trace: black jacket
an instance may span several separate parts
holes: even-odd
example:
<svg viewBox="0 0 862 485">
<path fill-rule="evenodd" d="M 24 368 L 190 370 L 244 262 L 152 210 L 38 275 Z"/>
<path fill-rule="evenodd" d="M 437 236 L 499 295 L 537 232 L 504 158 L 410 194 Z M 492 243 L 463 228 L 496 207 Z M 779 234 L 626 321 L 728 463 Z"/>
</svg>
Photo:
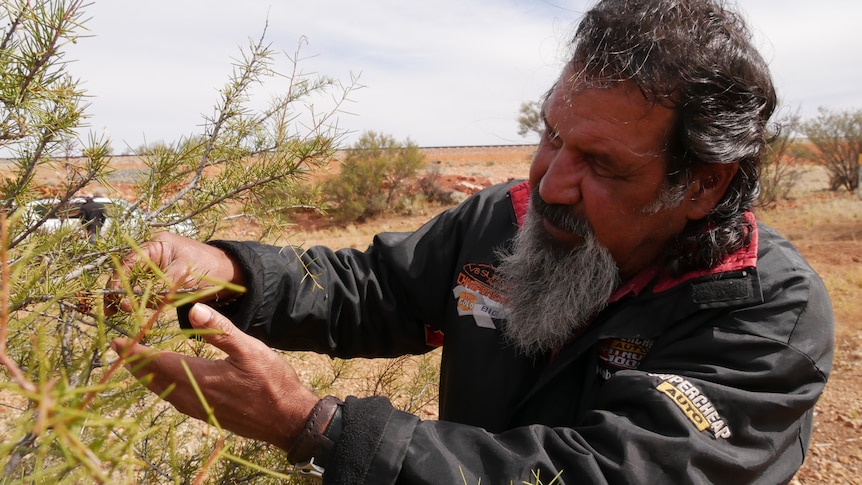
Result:
<svg viewBox="0 0 862 485">
<path fill-rule="evenodd" d="M 348 398 L 344 411 L 344 428 L 324 477 L 324 483 L 493 483 L 549 482 L 559 474 L 561 483 L 788 483 L 801 464 L 809 443 L 814 405 L 825 385 L 832 361 L 833 316 L 824 284 L 789 242 L 767 227 L 758 223 L 751 248 L 734 255 L 713 271 L 676 278 L 645 272 L 620 290 L 585 332 L 554 356 L 534 360 L 523 357 L 501 339 L 495 281 L 495 249 L 508 247 L 526 205 L 528 186 L 512 182 L 484 190 L 412 233 L 380 233 L 366 251 L 311 248 L 304 252 L 252 243 L 212 242 L 232 253 L 245 269 L 249 293 L 224 311 L 240 328 L 277 348 L 311 350 L 345 358 L 390 356 L 426 352 L 442 344 L 439 421 L 425 421 L 395 409 L 383 398 Z"/>
</svg>

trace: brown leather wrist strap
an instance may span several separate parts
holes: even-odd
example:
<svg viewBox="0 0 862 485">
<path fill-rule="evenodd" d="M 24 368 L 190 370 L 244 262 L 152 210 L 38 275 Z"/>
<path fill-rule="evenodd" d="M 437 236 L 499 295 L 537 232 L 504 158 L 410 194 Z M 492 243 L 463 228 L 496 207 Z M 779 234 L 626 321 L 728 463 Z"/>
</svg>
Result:
<svg viewBox="0 0 862 485">
<path fill-rule="evenodd" d="M 327 431 L 336 413 L 340 413 L 340 407 L 345 403 L 334 396 L 326 396 L 317 403 L 311 412 L 302 430 L 291 446 L 287 454 L 288 461 L 293 464 L 303 464 L 313 460 L 315 465 L 325 468 L 335 442 L 327 436 Z M 339 419 L 337 425 L 341 425 Z"/>
</svg>

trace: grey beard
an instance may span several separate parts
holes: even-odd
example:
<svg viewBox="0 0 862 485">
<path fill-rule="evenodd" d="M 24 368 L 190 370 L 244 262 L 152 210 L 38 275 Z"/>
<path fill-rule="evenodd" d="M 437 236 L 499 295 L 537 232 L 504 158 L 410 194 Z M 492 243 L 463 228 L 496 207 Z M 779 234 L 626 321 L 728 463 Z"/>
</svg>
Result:
<svg viewBox="0 0 862 485">
<path fill-rule="evenodd" d="M 503 329 L 505 338 L 528 356 L 535 357 L 561 347 L 571 339 L 576 331 L 586 325 L 594 315 L 604 308 L 620 280 L 618 268 L 609 251 L 596 240 L 593 232 L 587 224 L 576 219 L 563 207 L 545 205 L 534 191 L 531 207 L 517 236 L 511 253 L 501 254 L 502 262 L 497 271 L 502 278 L 507 322 Z M 585 242 L 574 248 L 565 246 L 550 237 L 544 229 L 540 212 L 545 212 L 556 224 L 582 236 Z"/>
</svg>

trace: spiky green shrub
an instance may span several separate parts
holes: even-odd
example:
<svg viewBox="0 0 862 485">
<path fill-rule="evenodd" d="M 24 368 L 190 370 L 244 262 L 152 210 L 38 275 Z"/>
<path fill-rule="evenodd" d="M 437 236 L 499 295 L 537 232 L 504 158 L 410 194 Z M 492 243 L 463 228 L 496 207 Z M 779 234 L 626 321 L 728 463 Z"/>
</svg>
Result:
<svg viewBox="0 0 862 485">
<path fill-rule="evenodd" d="M 174 295 L 158 275 L 134 274 L 125 291 L 136 303 L 134 311 L 106 317 L 101 306 L 106 284 L 121 257 L 156 231 L 174 229 L 193 221 L 197 239 L 207 239 L 240 217 L 255 218 L 265 229 L 280 224 L 272 215 L 275 202 L 257 196 L 263 192 L 292 185 L 317 165 L 329 162 L 341 135 L 333 127 L 340 103 L 355 85 L 303 73 L 291 56 L 280 57 L 263 39 L 249 40 L 200 135 L 153 147 L 139 154 L 145 167 L 135 178 L 132 205 L 142 217 L 117 221 L 92 245 L 74 223 L 48 229 L 48 221 L 65 211 L 71 198 L 94 186 L 110 188 L 110 142 L 92 137 L 84 144 L 76 135 L 85 120 L 85 96 L 66 59 L 86 21 L 83 0 L 19 0 L 0 3 L 0 145 L 5 157 L 0 188 L 0 483 L 234 483 L 252 479 L 257 483 L 282 483 L 290 468 L 279 450 L 234 436 L 180 414 L 146 390 L 123 369 L 124 360 L 108 349 L 108 341 L 122 334 L 156 347 L 204 356 L 214 351 L 178 331 L 172 307 L 193 295 Z M 47 194 L 58 199 L 34 215 L 27 212 L 28 203 Z M 47 167 L 62 175 L 60 182 L 46 187 L 36 175 Z M 158 292 L 166 302 L 160 309 L 148 309 L 141 303 Z M 310 98 L 335 100 L 328 110 L 318 104 L 309 112 Z M 273 80 L 281 84 L 280 96 L 262 92 Z M 272 102 L 263 109 L 251 109 L 263 95 Z"/>
<path fill-rule="evenodd" d="M 403 143 L 396 141 L 393 137 L 367 130 L 348 151 L 340 167 L 340 171 L 326 186 L 325 196 L 337 218 L 343 221 L 360 221 L 367 220 L 390 210 L 397 210 L 406 204 L 410 195 L 409 188 L 417 172 L 423 166 L 424 156 L 420 152 L 418 146 L 408 140 Z"/>
</svg>

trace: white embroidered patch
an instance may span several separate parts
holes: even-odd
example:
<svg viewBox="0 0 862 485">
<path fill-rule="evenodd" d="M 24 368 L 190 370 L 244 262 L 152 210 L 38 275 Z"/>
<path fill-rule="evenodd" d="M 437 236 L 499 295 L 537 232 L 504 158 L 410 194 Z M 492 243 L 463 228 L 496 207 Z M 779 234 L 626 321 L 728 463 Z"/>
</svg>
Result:
<svg viewBox="0 0 862 485">
<path fill-rule="evenodd" d="M 464 265 L 457 278 L 457 286 L 452 290 L 457 302 L 458 316 L 472 315 L 478 327 L 493 329 L 496 328 L 492 320 L 505 318 L 502 300 L 496 289 L 498 278 L 495 267 L 485 264 L 469 263 Z"/>
<path fill-rule="evenodd" d="M 494 317 L 498 319 L 503 317 L 503 309 L 500 303 L 490 298 L 462 286 L 456 286 L 453 290 L 453 294 L 457 301 L 457 310 L 459 316 L 472 315 L 477 325 L 480 327 L 493 329 L 496 328 L 493 322 Z"/>
</svg>

